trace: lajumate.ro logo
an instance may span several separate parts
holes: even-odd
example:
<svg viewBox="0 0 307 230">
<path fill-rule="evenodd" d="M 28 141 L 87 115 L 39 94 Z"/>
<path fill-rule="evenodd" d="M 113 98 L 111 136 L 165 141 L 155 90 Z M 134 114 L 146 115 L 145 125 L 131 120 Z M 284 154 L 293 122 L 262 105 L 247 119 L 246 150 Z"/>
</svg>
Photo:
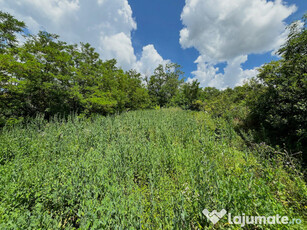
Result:
<svg viewBox="0 0 307 230">
<path fill-rule="evenodd" d="M 279 214 L 272 216 L 248 216 L 243 213 L 239 216 L 234 216 L 233 217 L 231 213 L 228 213 L 228 223 L 231 224 L 241 225 L 242 228 L 246 225 L 263 225 L 270 224 L 268 225 L 281 224 L 285 225 L 294 224 L 301 224 L 303 220 L 294 218 L 291 221 L 288 216 L 280 216 Z M 226 215 L 227 211 L 223 209 L 219 212 L 218 213 L 215 209 L 211 212 L 208 211 L 208 209 L 204 209 L 202 212 L 213 224 L 214 225 L 219 221 Z"/>
</svg>

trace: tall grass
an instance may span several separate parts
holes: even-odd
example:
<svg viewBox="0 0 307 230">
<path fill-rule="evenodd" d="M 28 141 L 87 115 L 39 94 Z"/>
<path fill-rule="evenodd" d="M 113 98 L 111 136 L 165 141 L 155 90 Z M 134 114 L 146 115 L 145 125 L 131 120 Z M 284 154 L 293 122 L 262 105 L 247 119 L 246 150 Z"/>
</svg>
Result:
<svg viewBox="0 0 307 230">
<path fill-rule="evenodd" d="M 213 226 L 202 213 L 202 209 L 215 210 L 225 209 L 233 214 L 259 215 L 268 216 L 277 214 L 302 219 L 303 225 L 269 225 L 247 226 L 245 228 L 270 229 L 304 229 L 307 191 L 306 185 L 299 175 L 286 169 L 282 161 L 277 158 L 264 159 L 261 155 L 265 148 L 250 150 L 236 133 L 230 123 L 221 118 L 211 118 L 207 113 L 183 111 L 178 109 L 163 110 L 131 112 L 112 117 L 96 117 L 89 120 L 73 116 L 65 121 L 55 117 L 53 121 L 47 123 L 39 117 L 25 127 L 19 126 L 3 128 L 0 135 L 0 229 L 148 229 L 224 229 L 241 228 L 237 225 L 229 225 L 226 217 Z"/>
</svg>

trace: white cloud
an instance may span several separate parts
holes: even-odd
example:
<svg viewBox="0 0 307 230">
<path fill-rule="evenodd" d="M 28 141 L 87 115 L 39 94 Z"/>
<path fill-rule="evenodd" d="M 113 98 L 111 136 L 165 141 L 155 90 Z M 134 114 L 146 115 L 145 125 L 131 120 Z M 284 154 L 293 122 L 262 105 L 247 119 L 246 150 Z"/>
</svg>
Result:
<svg viewBox="0 0 307 230">
<path fill-rule="evenodd" d="M 199 52 L 201 57 L 196 61 L 198 64 L 198 69 L 194 73 L 196 77 L 202 82 L 213 84 L 215 86 L 220 87 L 233 86 L 242 81 L 244 77 L 253 75 L 256 70 L 242 70 L 241 66 L 247 59 L 246 55 L 253 53 L 258 54 L 274 50 L 284 42 L 286 37 L 284 20 L 296 10 L 295 6 L 288 6 L 281 0 L 272 1 L 260 0 L 186 0 L 186 4 L 181 15 L 181 19 L 184 27 L 180 32 L 180 43 L 183 48 L 195 47 Z M 225 75 L 217 74 L 218 70 L 214 69 L 214 65 L 226 61 L 228 65 L 225 69 Z"/>
<path fill-rule="evenodd" d="M 126 70 L 135 66 L 136 58 L 132 44 L 131 37 L 131 32 L 137 29 L 137 25 L 132 15 L 132 10 L 127 0 L 13 0 L 15 1 L 0 0 L 0 6 L 1 10 L 11 13 L 17 18 L 24 21 L 32 33 L 36 33 L 40 30 L 45 30 L 51 33 L 55 33 L 61 36 L 61 39 L 71 43 L 88 42 L 98 50 L 101 55 L 102 59 L 107 59 L 116 58 L 119 66 Z"/>
<path fill-rule="evenodd" d="M 247 61 L 247 55 L 243 55 L 235 58 L 227 62 L 227 65 L 225 69 L 224 68 L 225 73 L 223 79 L 224 86 L 229 87 L 233 87 L 238 86 L 243 84 L 246 79 L 256 76 L 258 72 L 257 69 L 251 69 L 243 70 L 241 66 L 241 65 Z"/>
<path fill-rule="evenodd" d="M 133 50 L 131 39 L 125 34 L 121 32 L 112 36 L 106 36 L 102 35 L 101 37 L 101 41 L 99 49 L 102 54 L 102 56 L 106 59 L 111 59 L 115 57 L 120 65 L 123 69 L 127 70 L 132 67 L 135 62 L 136 62 L 136 58 L 134 54 L 134 48 Z"/>
<path fill-rule="evenodd" d="M 162 58 L 154 47 L 153 45 L 148 45 L 144 47 L 143 48 L 142 55 L 139 61 L 135 64 L 134 68 L 139 72 L 140 72 L 145 76 L 150 76 L 154 71 L 157 66 L 161 64 L 164 65 L 170 62 L 170 60 L 165 60 Z"/>
<path fill-rule="evenodd" d="M 201 56 L 195 61 L 198 65 L 197 66 L 197 70 L 191 73 L 200 81 L 201 86 L 207 86 L 214 87 L 222 89 L 229 87 L 233 87 L 238 86 L 243 84 L 245 80 L 246 80 L 257 75 L 258 72 L 256 68 L 252 69 L 243 70 L 241 65 L 247 61 L 247 55 L 243 55 L 235 58 L 226 62 L 227 66 L 224 69 L 224 73 L 219 73 L 219 68 L 215 67 L 214 63 L 210 63 L 203 61 Z M 188 81 L 192 81 L 194 79 L 189 78 Z"/>
</svg>

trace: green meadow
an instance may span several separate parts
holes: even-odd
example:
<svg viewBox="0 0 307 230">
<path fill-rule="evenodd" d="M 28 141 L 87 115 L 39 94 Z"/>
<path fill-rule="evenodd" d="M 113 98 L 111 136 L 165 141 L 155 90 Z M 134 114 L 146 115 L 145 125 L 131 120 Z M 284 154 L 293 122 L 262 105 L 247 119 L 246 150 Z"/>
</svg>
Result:
<svg viewBox="0 0 307 230">
<path fill-rule="evenodd" d="M 168 109 L 144 110 L 123 113 L 120 115 L 85 118 L 70 116 L 66 120 L 56 117 L 48 122 L 39 116 L 25 125 L 18 124 L 4 127 L 0 133 L 0 229 L 182 229 L 241 229 L 241 225 L 230 225 L 225 215 L 215 226 L 201 213 L 205 208 L 211 211 L 224 209 L 233 215 L 266 216 L 278 215 L 302 219 L 302 224 L 284 225 L 246 225 L 244 229 L 305 229 L 307 188 L 301 173 L 283 157 L 264 144 L 254 144 L 248 147 L 243 140 L 234 130 L 234 123 L 223 118 L 212 118 L 207 112 L 194 112 L 173 108 Z"/>
</svg>

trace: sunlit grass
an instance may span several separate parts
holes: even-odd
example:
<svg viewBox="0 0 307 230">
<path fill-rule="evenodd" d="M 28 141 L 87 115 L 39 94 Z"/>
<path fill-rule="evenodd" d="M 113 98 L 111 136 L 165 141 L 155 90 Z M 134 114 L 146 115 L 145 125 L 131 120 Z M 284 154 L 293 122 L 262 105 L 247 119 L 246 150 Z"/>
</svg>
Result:
<svg viewBox="0 0 307 230">
<path fill-rule="evenodd" d="M 91 119 L 79 119 L 73 116 L 66 121 L 57 118 L 48 123 L 39 118 L 23 127 L 4 128 L 0 135 L 0 229 L 56 229 L 61 228 L 70 229 L 74 228 L 89 229 L 214 229 L 212 225 L 202 213 L 202 209 L 215 210 L 225 209 L 235 215 L 239 214 L 268 216 L 276 214 L 305 219 L 307 191 L 306 186 L 300 176 L 285 169 L 283 162 L 277 158 L 272 160 L 261 158 L 258 150 L 250 150 L 236 133 L 230 123 L 221 118 L 212 118 L 207 113 L 183 111 L 178 109 L 156 110 L 131 112 L 112 117 L 99 116 Z M 214 226 L 215 229 L 240 228 L 236 225 L 228 225 L 226 216 Z M 294 226 L 282 226 L 258 225 L 256 229 L 303 228 L 303 224 Z M 245 226 L 252 229 L 256 226 Z"/>
</svg>

